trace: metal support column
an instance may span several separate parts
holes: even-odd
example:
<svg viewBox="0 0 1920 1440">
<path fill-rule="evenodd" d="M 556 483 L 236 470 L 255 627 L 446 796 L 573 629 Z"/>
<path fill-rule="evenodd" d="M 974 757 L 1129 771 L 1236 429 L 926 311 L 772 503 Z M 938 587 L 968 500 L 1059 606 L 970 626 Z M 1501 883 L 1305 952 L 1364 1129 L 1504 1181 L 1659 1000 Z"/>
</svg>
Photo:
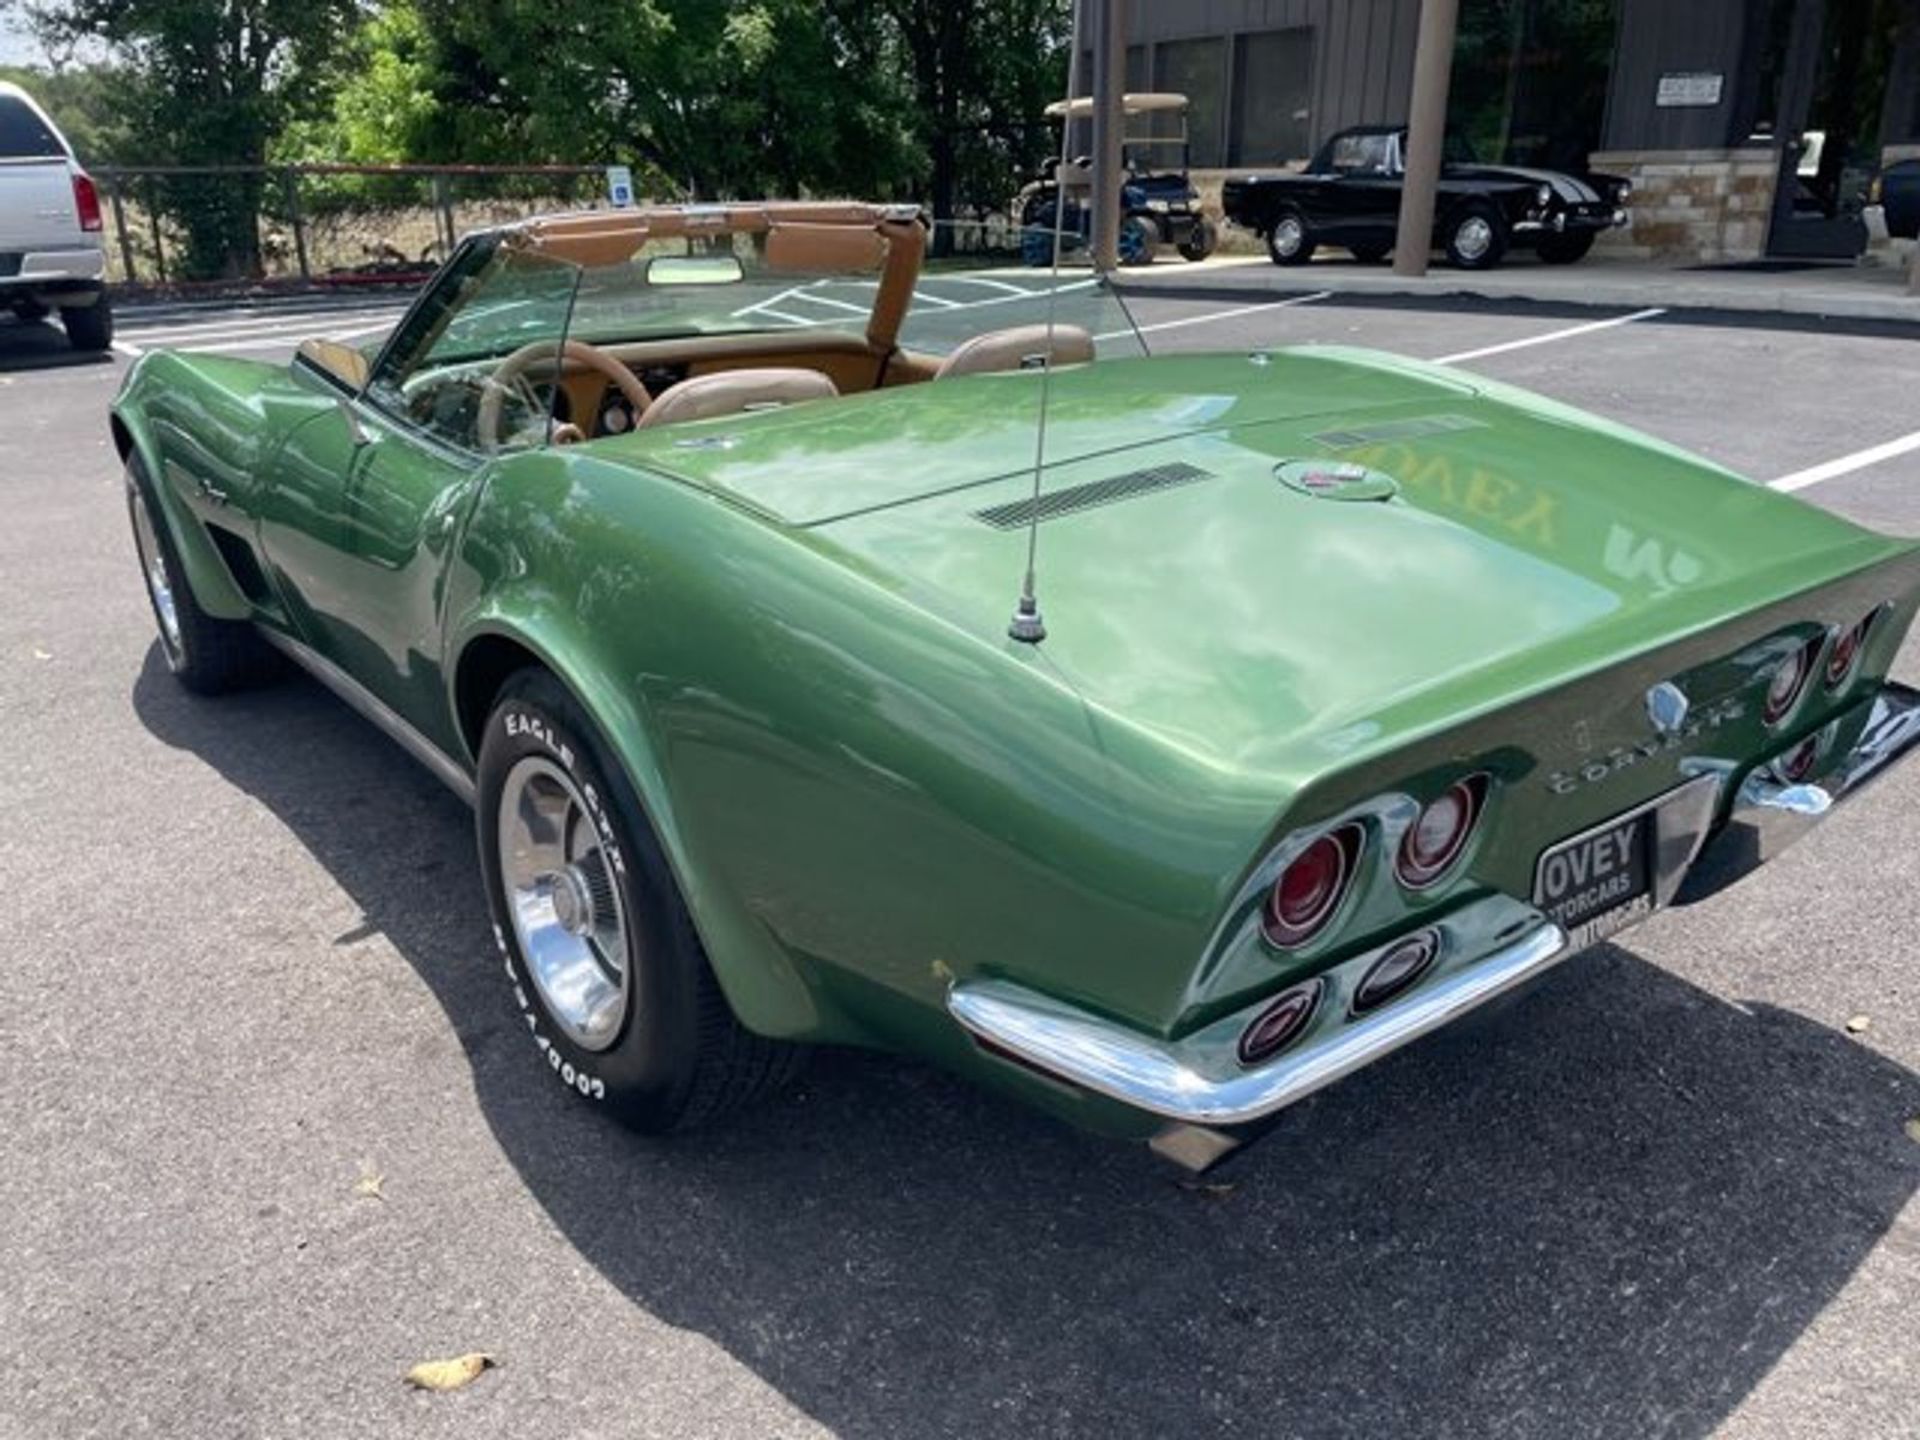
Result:
<svg viewBox="0 0 1920 1440">
<path fill-rule="evenodd" d="M 449 185 L 445 173 L 435 172 L 431 179 L 432 197 L 437 216 L 443 250 L 440 258 L 444 260 L 451 253 L 457 242 Z"/>
<path fill-rule="evenodd" d="M 1425 275 L 1432 246 L 1437 187 L 1442 162 L 1451 67 L 1456 36 L 1459 0 L 1423 0 L 1417 37 L 1404 182 L 1393 269 L 1402 276 Z"/>
<path fill-rule="evenodd" d="M 114 219 L 117 238 L 124 271 L 123 279 L 128 283 L 136 282 L 138 278 L 126 217 L 123 193 L 124 182 L 121 175 L 116 172 L 109 179 L 109 193 Z"/>
<path fill-rule="evenodd" d="M 1124 87 L 1126 45 L 1124 0 L 1090 0 L 1086 10 L 1092 14 L 1093 80 L 1093 137 L 1092 232 L 1093 264 L 1097 273 L 1111 273 L 1117 266 L 1122 181 L 1124 118 L 1121 94 Z"/>
<path fill-rule="evenodd" d="M 283 172 L 284 197 L 292 229 L 299 275 L 303 282 L 310 280 L 311 276 L 304 226 L 298 191 L 298 172 L 292 167 L 287 167 Z"/>
<path fill-rule="evenodd" d="M 158 283 L 167 284 L 167 270 L 164 253 L 156 179 L 149 175 L 147 189 L 148 217 Z"/>
</svg>

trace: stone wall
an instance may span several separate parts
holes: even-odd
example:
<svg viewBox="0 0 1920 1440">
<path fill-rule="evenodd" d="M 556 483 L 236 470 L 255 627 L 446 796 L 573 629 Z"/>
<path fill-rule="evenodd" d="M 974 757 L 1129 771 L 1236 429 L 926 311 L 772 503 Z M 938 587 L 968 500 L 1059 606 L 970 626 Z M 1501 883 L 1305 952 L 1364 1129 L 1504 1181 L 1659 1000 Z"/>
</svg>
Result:
<svg viewBox="0 0 1920 1440">
<path fill-rule="evenodd" d="M 1627 229 L 1606 232 L 1599 241 L 1598 252 L 1624 258 L 1691 261 L 1703 263 L 1757 259 L 1765 252 L 1779 162 L 1773 149 L 1753 148 L 1675 151 L 1599 152 L 1590 157 L 1593 171 L 1629 177 L 1633 184 Z"/>
</svg>

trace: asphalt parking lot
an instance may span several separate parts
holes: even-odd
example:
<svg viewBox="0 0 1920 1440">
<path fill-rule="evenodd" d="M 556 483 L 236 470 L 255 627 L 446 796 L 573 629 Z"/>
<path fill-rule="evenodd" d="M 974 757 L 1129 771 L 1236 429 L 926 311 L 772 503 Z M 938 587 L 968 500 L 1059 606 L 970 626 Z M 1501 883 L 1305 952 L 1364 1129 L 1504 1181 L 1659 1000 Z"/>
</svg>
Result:
<svg viewBox="0 0 1920 1440">
<path fill-rule="evenodd" d="M 214 703 L 186 697 L 167 676 L 136 574 L 105 412 L 127 358 L 73 358 L 54 327 L 0 323 L 0 702 L 12 761 L 0 782 L 6 924 L 0 950 L 0 1436 L 1027 1436 L 1887 1437 L 1920 1435 L 1920 763 L 1882 781 L 1758 878 L 1585 954 L 1509 1004 L 1445 1031 L 1307 1101 L 1212 1184 L 1186 1187 L 1135 1151 L 1074 1134 L 906 1059 L 825 1052 L 791 1095 L 723 1130 L 663 1144 L 617 1132 L 535 1074 L 496 985 L 468 812 L 381 736 L 305 680 Z M 1530 387 L 1644 429 L 1865 523 L 1920 537 L 1920 338 L 1803 324 L 1787 330 L 1686 315 L 1139 296 L 1132 321 L 1155 348 L 1372 344 Z M 399 313 L 391 296 L 321 306 L 124 311 L 122 352 L 170 344 L 282 362 L 306 333 L 370 340 Z M 415 1394 L 399 1378 L 417 1360 L 475 1350 L 500 1366 L 458 1394 Z M 1910 639 L 1896 673 L 1920 684 L 1920 644 Z"/>
</svg>

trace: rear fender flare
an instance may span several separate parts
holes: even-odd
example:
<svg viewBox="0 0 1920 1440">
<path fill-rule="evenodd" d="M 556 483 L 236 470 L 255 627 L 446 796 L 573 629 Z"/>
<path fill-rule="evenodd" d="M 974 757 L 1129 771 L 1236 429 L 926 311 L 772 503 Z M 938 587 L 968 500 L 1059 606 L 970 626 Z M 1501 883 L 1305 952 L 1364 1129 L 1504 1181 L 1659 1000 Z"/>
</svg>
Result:
<svg viewBox="0 0 1920 1440">
<path fill-rule="evenodd" d="M 779 943 L 722 887 L 706 882 L 689 856 L 668 779 L 660 763 L 658 729 L 627 689 L 612 680 L 613 670 L 591 638 L 540 595 L 494 594 L 461 625 L 447 647 L 448 703 L 471 761 L 477 758 L 476 734 L 461 715 L 461 673 L 475 649 L 490 637 L 508 640 L 528 652 L 571 693 L 590 717 L 614 755 L 662 849 L 723 993 L 742 1024 L 759 1034 L 780 1038 L 859 1039 L 859 1028 L 836 1011 L 828 1012 L 821 997 Z"/>
</svg>

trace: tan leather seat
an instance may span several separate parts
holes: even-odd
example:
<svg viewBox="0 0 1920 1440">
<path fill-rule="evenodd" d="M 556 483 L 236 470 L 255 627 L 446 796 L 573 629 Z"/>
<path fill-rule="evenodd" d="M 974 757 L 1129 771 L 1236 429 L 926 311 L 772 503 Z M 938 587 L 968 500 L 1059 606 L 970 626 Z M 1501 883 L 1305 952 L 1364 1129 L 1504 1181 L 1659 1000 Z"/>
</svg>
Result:
<svg viewBox="0 0 1920 1440">
<path fill-rule="evenodd" d="M 939 380 L 957 376 L 1037 367 L 1044 356 L 1054 367 L 1088 362 L 1094 359 L 1094 340 L 1087 330 L 1076 326 L 1054 325 L 1049 348 L 1047 325 L 1037 324 L 994 331 L 971 338 L 945 357 L 932 378 Z"/>
<path fill-rule="evenodd" d="M 819 372 L 801 368 L 767 367 L 731 369 L 692 377 L 676 383 L 656 397 L 640 418 L 636 429 L 711 418 L 765 408 L 773 408 L 804 401 L 836 397 L 840 393 L 831 380 Z"/>
</svg>

